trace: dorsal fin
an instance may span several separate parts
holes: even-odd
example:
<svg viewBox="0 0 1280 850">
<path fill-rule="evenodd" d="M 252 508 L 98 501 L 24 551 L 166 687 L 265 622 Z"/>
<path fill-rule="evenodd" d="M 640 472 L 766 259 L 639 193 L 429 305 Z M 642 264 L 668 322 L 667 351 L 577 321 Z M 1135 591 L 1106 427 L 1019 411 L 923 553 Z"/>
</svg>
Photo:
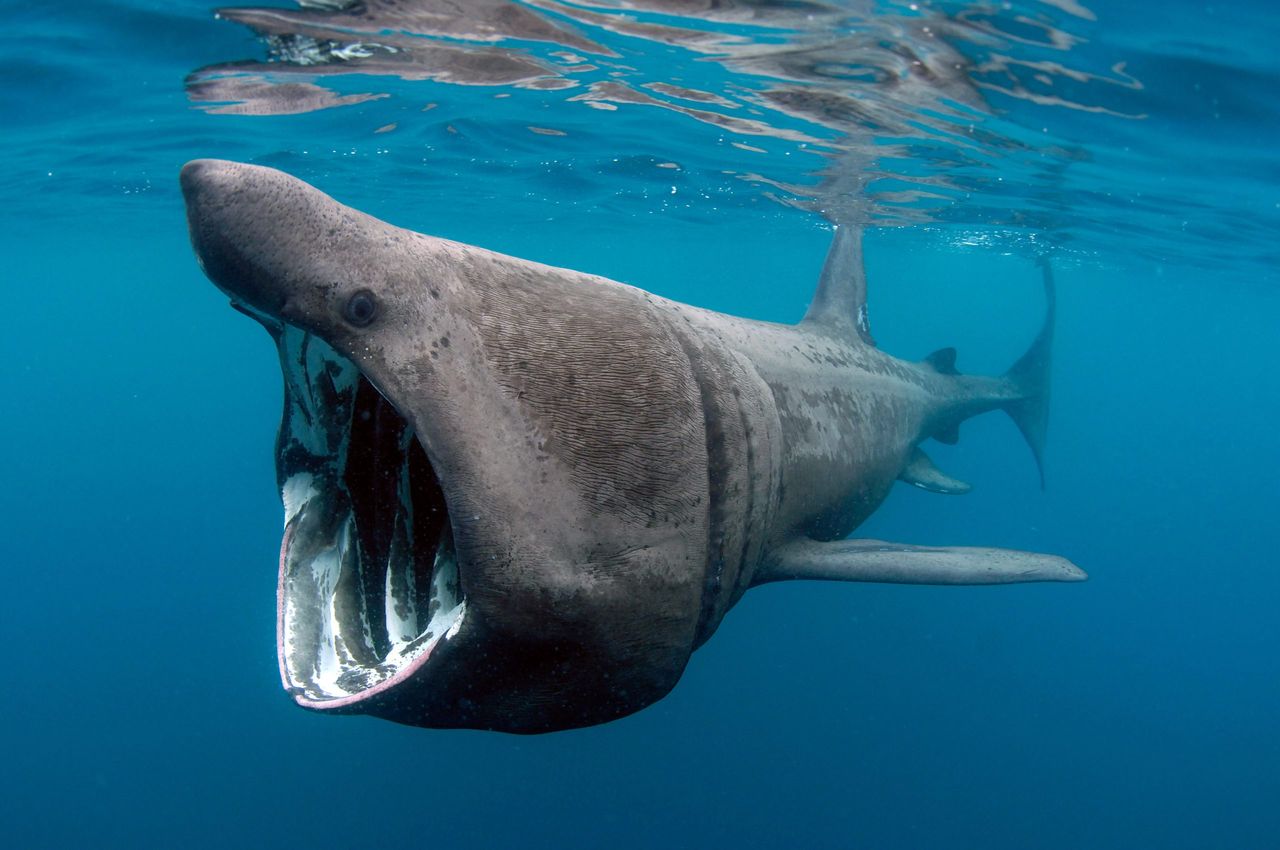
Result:
<svg viewBox="0 0 1280 850">
<path fill-rule="evenodd" d="M 834 237 L 826 258 L 818 286 L 803 322 L 822 325 L 835 330 L 846 330 L 851 334 L 856 334 L 865 344 L 874 345 L 869 328 L 865 271 L 862 253 L 862 228 L 850 225 L 836 226 Z"/>
<path fill-rule="evenodd" d="M 925 358 L 924 362 L 939 374 L 948 375 L 958 375 L 959 373 L 956 367 L 957 350 L 953 347 L 946 347 L 933 352 Z"/>
</svg>

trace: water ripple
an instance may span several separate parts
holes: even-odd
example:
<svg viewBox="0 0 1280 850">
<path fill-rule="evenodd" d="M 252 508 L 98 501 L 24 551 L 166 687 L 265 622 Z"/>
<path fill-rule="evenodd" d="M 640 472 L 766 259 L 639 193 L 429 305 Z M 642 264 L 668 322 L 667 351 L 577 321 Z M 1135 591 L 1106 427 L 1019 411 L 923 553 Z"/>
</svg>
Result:
<svg viewBox="0 0 1280 850">
<path fill-rule="evenodd" d="M 1271 274 L 1280 225 L 1274 143 L 1280 132 L 1280 69 L 1274 56 L 1275 16 L 1150 16 L 1129 5 L 1053 0 L 982 2 L 865 0 L 304 0 L 293 7 L 221 9 L 214 23 L 187 7 L 160 24 L 125 0 L 115 0 L 79 32 L 51 43 L 34 24 L 28 38 L 46 42 L 37 59 L 21 63 L 30 87 L 86 87 L 85 65 L 61 59 L 110 39 L 137 52 L 150 32 L 180 33 L 161 42 L 166 61 L 188 45 L 239 44 L 241 53 L 191 70 L 184 85 L 188 103 L 209 122 L 226 122 L 224 153 L 279 164 L 303 175 L 338 172 L 384 183 L 389 191 L 440 192 L 449 181 L 468 180 L 475 204 L 521 196 L 531 204 L 572 205 L 709 220 L 727 208 L 811 210 L 834 222 L 924 226 L 939 238 L 970 245 L 984 228 L 1011 251 L 1061 250 L 1213 266 L 1227 262 Z M 112 190 L 149 180 L 159 148 L 187 149 L 211 130 L 162 111 L 162 96 L 145 91 L 147 120 L 168 133 L 124 144 Z M 46 111 L 23 110 L 18 118 L 68 162 L 85 164 L 97 156 L 95 135 L 128 135 L 129 121 L 100 120 L 75 138 L 65 135 L 57 99 L 45 98 Z M 236 41 L 237 27 L 257 40 Z"/>
</svg>

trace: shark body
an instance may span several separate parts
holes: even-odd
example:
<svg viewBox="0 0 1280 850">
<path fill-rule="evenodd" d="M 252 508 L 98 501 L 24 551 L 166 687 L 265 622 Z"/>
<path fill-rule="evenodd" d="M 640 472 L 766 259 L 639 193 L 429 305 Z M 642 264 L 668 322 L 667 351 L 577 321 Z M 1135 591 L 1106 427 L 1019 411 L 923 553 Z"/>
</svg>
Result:
<svg viewBox="0 0 1280 850">
<path fill-rule="evenodd" d="M 674 686 L 690 657 L 747 589 L 765 582 L 801 578 L 946 584 L 1082 580 L 1085 573 L 1061 557 L 1009 550 L 918 546 L 846 538 L 879 506 L 897 479 L 945 494 L 969 489 L 933 466 L 919 445 L 930 437 L 953 442 L 961 420 L 999 408 L 1013 416 L 1039 460 L 1045 429 L 1053 313 L 1051 278 L 1046 323 L 1026 354 L 1002 377 L 961 376 L 950 348 L 912 364 L 876 349 L 868 329 L 859 232 L 839 228 L 809 312 L 797 326 L 748 321 L 669 300 L 626 285 L 400 229 L 347 207 L 301 181 L 270 168 L 200 159 L 182 172 L 192 243 L 205 272 L 244 311 L 262 323 L 277 341 L 285 383 L 285 409 L 276 452 L 287 523 L 280 555 L 278 645 L 282 682 L 300 705 L 318 711 L 371 714 L 412 725 L 542 732 L 606 722 L 656 702 Z"/>
</svg>

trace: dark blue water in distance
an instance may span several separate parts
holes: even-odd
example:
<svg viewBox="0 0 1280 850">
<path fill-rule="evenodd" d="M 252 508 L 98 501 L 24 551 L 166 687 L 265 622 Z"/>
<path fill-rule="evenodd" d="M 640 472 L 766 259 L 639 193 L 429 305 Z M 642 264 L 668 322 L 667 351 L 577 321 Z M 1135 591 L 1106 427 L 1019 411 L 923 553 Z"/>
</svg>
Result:
<svg viewBox="0 0 1280 850">
<path fill-rule="evenodd" d="M 0 562 L 5 699 L 0 700 L 0 843 L 7 847 L 734 848 L 1280 848 L 1280 560 L 1276 557 L 1280 198 L 1280 14 L 1271 3 L 860 3 L 533 2 L 513 4 L 560 27 L 561 40 L 389 21 L 358 37 L 338 27 L 305 40 L 222 19 L 202 0 L 2 3 L 0 229 L 3 258 L 5 401 L 0 419 Z M 908 359 L 955 344 L 964 372 L 999 373 L 1025 348 L 1042 314 L 1035 257 L 1052 254 L 1060 290 L 1046 491 L 1012 423 L 995 414 L 966 423 L 960 444 L 929 448 L 941 468 L 975 485 L 971 495 L 948 499 L 901 485 L 858 534 L 917 543 L 1005 546 L 1064 554 L 1091 573 L 1087 584 L 957 588 L 791 582 L 750 591 L 662 702 L 607 726 L 534 737 L 418 728 L 303 712 L 280 690 L 274 646 L 276 565 L 281 512 L 271 457 L 281 382 L 272 343 L 206 280 L 192 257 L 176 178 L 180 165 L 200 155 L 258 162 L 298 174 L 344 202 L 410 228 L 625 281 L 678 300 L 755 318 L 795 322 L 807 306 L 834 220 L 866 221 L 872 325 L 880 347 Z M 480 51 L 496 79 L 469 79 L 420 45 Z M 816 106 L 829 91 L 844 92 L 843 107 Z"/>
</svg>

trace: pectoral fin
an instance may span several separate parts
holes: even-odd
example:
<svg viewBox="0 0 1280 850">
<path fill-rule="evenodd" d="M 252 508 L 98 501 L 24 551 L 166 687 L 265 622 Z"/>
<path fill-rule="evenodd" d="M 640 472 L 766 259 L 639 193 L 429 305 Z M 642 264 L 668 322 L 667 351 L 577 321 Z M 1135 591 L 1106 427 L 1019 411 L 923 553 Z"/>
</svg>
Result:
<svg viewBox="0 0 1280 850">
<path fill-rule="evenodd" d="M 977 585 L 1048 581 L 1084 581 L 1088 575 L 1066 559 L 1051 555 L 1004 549 L 960 547 L 930 547 L 863 539 L 850 539 L 828 542 L 801 540 L 786 545 L 773 552 L 752 584 L 794 579 L 805 579 L 940 585 Z"/>
<path fill-rule="evenodd" d="M 913 451 L 910 459 L 898 477 L 903 481 L 931 492 L 952 495 L 965 494 L 971 490 L 971 485 L 947 475 L 937 468 L 929 457 L 917 447 Z"/>
</svg>

